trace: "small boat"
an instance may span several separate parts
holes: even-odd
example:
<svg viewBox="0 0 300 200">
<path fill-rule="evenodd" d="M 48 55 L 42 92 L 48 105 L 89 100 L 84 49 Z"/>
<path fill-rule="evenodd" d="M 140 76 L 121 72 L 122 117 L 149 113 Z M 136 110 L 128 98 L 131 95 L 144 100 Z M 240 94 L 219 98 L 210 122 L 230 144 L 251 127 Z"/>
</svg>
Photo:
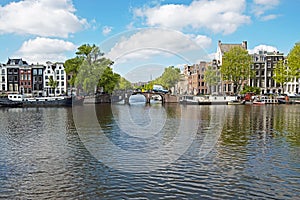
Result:
<svg viewBox="0 0 300 200">
<path fill-rule="evenodd" d="M 296 104 L 300 104 L 300 100 L 295 100 L 294 103 Z"/>
<path fill-rule="evenodd" d="M 253 103 L 255 105 L 265 105 L 266 103 L 264 101 L 258 100 L 254 100 Z"/>
<path fill-rule="evenodd" d="M 241 101 L 237 100 L 231 100 L 233 101 L 229 101 L 228 104 L 229 105 L 244 105 L 246 101 L 244 100 Z"/>
</svg>

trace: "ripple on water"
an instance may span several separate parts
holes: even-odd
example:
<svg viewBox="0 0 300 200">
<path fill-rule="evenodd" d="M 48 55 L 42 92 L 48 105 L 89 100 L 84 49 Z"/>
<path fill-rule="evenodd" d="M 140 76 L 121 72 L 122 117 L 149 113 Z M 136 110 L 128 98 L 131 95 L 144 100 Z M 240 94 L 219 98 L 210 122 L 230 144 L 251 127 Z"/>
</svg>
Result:
<svg viewBox="0 0 300 200">
<path fill-rule="evenodd" d="M 229 108 L 221 135 L 216 145 L 206 157 L 198 157 L 199 148 L 203 142 L 203 134 L 212 130 L 209 119 L 204 117 L 209 107 L 203 107 L 201 126 L 195 139 L 187 152 L 180 157 L 176 162 L 148 173 L 127 173 L 110 168 L 95 159 L 86 149 L 78 136 L 72 117 L 71 108 L 37 108 L 0 109 L 0 198 L 7 199 L 165 199 L 279 199 L 297 199 L 300 195 L 300 183 L 299 132 L 300 128 L 299 117 L 300 107 L 286 106 L 270 107 L 257 107 L 240 106 Z M 119 139 L 115 122 L 107 116 L 101 124 L 108 132 L 118 145 L 125 145 L 124 149 L 138 150 L 139 144 L 132 146 Z M 173 127 L 171 122 L 165 129 L 165 142 L 174 137 L 172 134 L 178 129 L 178 123 Z M 139 124 L 145 125 L 148 117 L 144 117 Z M 168 121 L 174 121 L 175 115 L 169 115 Z M 134 120 L 144 113 L 138 113 Z M 172 112 L 179 112 L 171 107 Z M 152 144 L 142 147 L 147 148 Z"/>
</svg>

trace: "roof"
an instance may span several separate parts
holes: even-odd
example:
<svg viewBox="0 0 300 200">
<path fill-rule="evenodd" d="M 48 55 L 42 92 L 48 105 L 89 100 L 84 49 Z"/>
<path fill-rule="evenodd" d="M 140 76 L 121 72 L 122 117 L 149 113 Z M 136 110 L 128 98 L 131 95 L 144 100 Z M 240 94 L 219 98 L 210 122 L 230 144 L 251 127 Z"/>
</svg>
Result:
<svg viewBox="0 0 300 200">
<path fill-rule="evenodd" d="M 27 62 L 22 60 L 22 58 L 20 59 L 10 59 L 9 57 L 7 64 L 8 65 L 20 65 L 18 66 L 23 65 L 28 65 L 28 63 Z"/>
<path fill-rule="evenodd" d="M 225 44 L 221 43 L 221 42 L 220 40 L 218 44 L 222 54 L 224 54 L 226 52 L 230 51 L 230 49 L 232 49 L 234 47 L 241 47 L 245 49 L 247 49 L 247 41 L 243 41 L 242 43 L 238 44 Z"/>
</svg>

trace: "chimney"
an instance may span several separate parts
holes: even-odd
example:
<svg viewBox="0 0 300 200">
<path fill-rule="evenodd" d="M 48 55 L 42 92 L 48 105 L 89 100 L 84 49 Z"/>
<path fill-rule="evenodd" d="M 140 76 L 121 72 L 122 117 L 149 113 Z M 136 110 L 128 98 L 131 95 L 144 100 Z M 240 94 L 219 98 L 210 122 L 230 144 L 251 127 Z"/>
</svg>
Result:
<svg viewBox="0 0 300 200">
<path fill-rule="evenodd" d="M 246 49 L 247 51 L 247 41 L 243 41 L 242 43 L 242 47 Z"/>
</svg>

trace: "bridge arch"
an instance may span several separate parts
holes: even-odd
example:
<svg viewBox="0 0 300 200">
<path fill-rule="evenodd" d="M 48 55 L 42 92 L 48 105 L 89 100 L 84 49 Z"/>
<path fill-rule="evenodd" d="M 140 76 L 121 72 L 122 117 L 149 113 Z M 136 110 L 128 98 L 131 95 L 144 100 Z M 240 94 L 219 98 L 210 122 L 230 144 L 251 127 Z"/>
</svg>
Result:
<svg viewBox="0 0 300 200">
<path fill-rule="evenodd" d="M 150 103 L 150 99 L 151 100 L 153 96 L 158 95 L 161 97 L 162 101 L 163 104 L 165 101 L 165 95 L 164 93 L 156 92 L 134 92 L 129 95 L 127 95 L 128 100 L 127 101 L 127 102 L 126 101 L 126 96 L 125 99 L 125 103 L 126 103 L 129 103 L 129 100 L 130 96 L 141 94 L 142 95 L 146 98 L 146 103 Z"/>
</svg>

